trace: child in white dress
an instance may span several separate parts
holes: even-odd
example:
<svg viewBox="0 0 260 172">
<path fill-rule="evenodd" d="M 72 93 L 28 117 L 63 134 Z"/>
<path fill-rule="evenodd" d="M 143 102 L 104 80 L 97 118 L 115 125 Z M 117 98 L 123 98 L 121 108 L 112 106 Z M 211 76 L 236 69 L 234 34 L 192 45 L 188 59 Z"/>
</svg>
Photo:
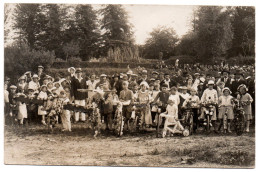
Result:
<svg viewBox="0 0 260 172">
<path fill-rule="evenodd" d="M 234 118 L 233 105 L 233 96 L 230 95 L 231 93 L 230 89 L 227 87 L 226 87 L 222 89 L 223 95 L 219 97 L 219 112 L 218 117 L 220 121 L 220 125 L 218 130 L 220 130 L 220 128 L 223 124 L 223 120 L 222 120 L 224 115 L 225 115 L 227 109 L 227 118 L 228 132 L 231 133 L 230 127 L 231 123 Z"/>
<path fill-rule="evenodd" d="M 45 115 L 47 115 L 47 111 L 45 109 L 46 103 L 42 104 L 44 105 L 39 105 L 38 108 L 38 115 L 42 116 L 41 124 L 42 123 L 44 125 L 46 125 L 45 119 Z M 37 98 L 38 100 L 42 100 L 46 101 L 48 97 L 47 94 L 47 87 L 46 85 L 42 85 L 41 88 L 41 90 Z"/>
<path fill-rule="evenodd" d="M 170 117 L 168 120 L 168 122 L 172 123 L 176 123 L 178 129 L 179 128 L 180 130 L 184 130 L 183 126 L 181 125 L 179 120 L 178 119 L 178 108 L 174 101 L 173 100 L 169 100 L 169 103 L 166 108 L 166 112 L 165 112 L 161 114 L 160 113 L 160 118 L 165 117 L 171 116 Z M 164 129 L 166 129 L 167 125 L 164 124 Z"/>
</svg>

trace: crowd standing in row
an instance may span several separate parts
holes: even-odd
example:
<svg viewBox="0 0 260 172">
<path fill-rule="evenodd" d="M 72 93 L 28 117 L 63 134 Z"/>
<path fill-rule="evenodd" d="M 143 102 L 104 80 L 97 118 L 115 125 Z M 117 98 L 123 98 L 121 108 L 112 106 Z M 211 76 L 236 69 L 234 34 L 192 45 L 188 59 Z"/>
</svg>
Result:
<svg viewBox="0 0 260 172">
<path fill-rule="evenodd" d="M 154 71 L 150 73 L 145 69 L 138 67 L 135 74 L 130 68 L 126 73 L 117 73 L 111 76 L 104 74 L 97 76 L 93 73 L 88 76 L 83 76 L 83 72 L 81 68 L 69 67 L 67 76 L 54 78 L 44 73 L 44 66 L 38 66 L 38 71 L 33 74 L 30 72 L 26 72 L 19 78 L 17 83 L 11 83 L 9 78 L 5 76 L 5 90 L 4 94 L 5 108 L 5 119 L 7 125 L 16 122 L 20 124 L 41 123 L 46 126 L 46 116 L 52 116 L 50 123 L 54 124 L 61 119 L 63 126 L 63 131 L 71 131 L 71 118 L 74 123 L 81 122 L 86 122 L 88 118 L 88 114 L 80 112 L 75 112 L 63 109 L 64 104 L 73 102 L 78 105 L 85 106 L 90 105 L 92 101 L 95 101 L 95 91 L 82 92 L 78 89 L 109 91 L 102 95 L 103 100 L 101 114 L 107 129 L 111 130 L 116 107 L 118 101 L 131 101 L 131 104 L 123 107 L 123 114 L 127 130 L 127 125 L 134 112 L 132 103 L 136 102 L 149 105 L 145 109 L 140 112 L 143 114 L 142 122 L 146 128 L 154 126 L 156 122 L 156 113 L 159 103 L 162 107 L 162 112 L 167 115 L 172 115 L 177 119 L 181 108 L 186 106 L 190 100 L 197 108 L 203 103 L 210 100 L 218 104 L 219 108 L 215 109 L 212 119 L 213 128 L 217 133 L 216 121 L 222 119 L 227 107 L 228 109 L 228 131 L 231 132 L 230 125 L 234 118 L 233 105 L 233 97 L 246 102 L 243 106 L 246 117 L 246 131 L 249 132 L 250 119 L 252 121 L 252 107 L 254 109 L 255 81 L 254 76 L 254 69 L 249 67 L 239 67 L 235 66 L 218 68 L 217 74 L 211 74 L 201 69 L 197 69 L 198 73 L 193 73 L 189 70 L 189 66 L 184 65 L 184 69 L 179 69 L 176 63 L 173 74 L 165 73 L 161 73 Z M 43 104 L 31 103 L 27 103 L 15 98 L 22 97 L 40 100 L 48 100 Z M 201 107 L 201 111 L 194 111 L 194 123 L 204 119 L 204 114 L 205 108 Z M 246 77 L 244 76 L 246 72 L 250 74 Z"/>
</svg>

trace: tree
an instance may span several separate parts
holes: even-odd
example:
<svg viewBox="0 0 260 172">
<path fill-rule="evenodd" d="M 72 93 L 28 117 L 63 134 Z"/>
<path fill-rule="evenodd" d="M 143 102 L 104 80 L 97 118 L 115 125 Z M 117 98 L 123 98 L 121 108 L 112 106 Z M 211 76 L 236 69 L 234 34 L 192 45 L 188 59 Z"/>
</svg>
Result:
<svg viewBox="0 0 260 172">
<path fill-rule="evenodd" d="M 231 46 L 231 44 L 233 36 L 232 27 L 230 19 L 230 12 L 223 7 L 215 6 L 200 6 L 197 11 L 196 30 L 197 37 L 196 44 L 196 52 L 197 54 L 201 59 L 217 57 L 225 55 L 227 51 Z"/>
<path fill-rule="evenodd" d="M 96 12 L 92 7 L 91 5 L 78 5 L 75 9 L 75 23 L 71 23 L 71 28 L 75 28 L 76 29 L 74 33 L 73 34 L 77 37 L 74 37 L 74 41 L 77 41 L 80 48 L 79 54 L 82 59 L 82 60 L 86 60 L 96 55 L 99 44 L 100 35 L 98 27 L 98 22 Z"/>
<path fill-rule="evenodd" d="M 42 27 L 41 26 L 41 31 L 38 37 L 38 43 L 37 41 L 38 46 L 48 51 L 54 51 L 57 58 L 58 56 L 59 58 L 64 56 L 64 54 L 62 51 L 62 40 L 63 42 L 62 36 L 63 32 L 62 31 L 63 22 L 62 17 L 65 14 L 61 13 L 60 5 L 56 4 L 43 4 L 45 5 L 41 5 L 40 10 L 41 8 L 41 14 L 45 17 L 42 17 L 42 21 L 46 24 Z"/>
<path fill-rule="evenodd" d="M 147 58 L 158 58 L 159 54 L 159 52 L 162 52 L 164 58 L 168 58 L 173 55 L 174 55 L 174 49 L 178 40 L 177 36 L 173 28 L 161 27 L 160 26 L 156 28 L 150 33 L 150 38 L 147 39 L 144 46 L 144 57 Z"/>
<path fill-rule="evenodd" d="M 195 52 L 196 44 L 197 34 L 194 32 L 190 32 L 188 33 L 182 37 L 179 43 L 176 47 L 177 54 L 180 55 L 196 56 L 196 50 Z"/>
<path fill-rule="evenodd" d="M 234 35 L 232 42 L 232 46 L 229 52 L 230 57 L 231 56 L 236 56 L 240 54 L 245 56 L 248 55 L 254 55 L 255 53 L 255 8 L 253 7 L 236 7 L 232 10 L 234 11 L 232 18 L 232 23 Z"/>
<path fill-rule="evenodd" d="M 41 14 L 41 11 L 40 4 L 17 4 L 15 10 L 15 18 L 14 29 L 18 30 L 20 46 L 22 42 L 26 42 L 29 46 L 32 50 L 33 49 L 37 48 L 37 45 L 38 37 L 41 31 L 41 28 L 45 26 L 46 22 L 43 19 L 45 18 L 43 14 Z"/>
<path fill-rule="evenodd" d="M 103 52 L 106 53 L 108 52 L 108 49 L 112 47 L 113 49 L 122 47 L 126 46 L 134 41 L 132 36 L 133 34 L 131 30 L 133 26 L 129 23 L 128 18 L 127 12 L 125 10 L 122 6 L 123 5 L 113 5 L 109 4 L 111 5 L 105 5 L 105 7 L 100 10 L 100 13 L 103 17 L 100 22 L 101 24 L 101 29 L 102 29 L 104 33 L 102 34 L 103 44 Z"/>
</svg>

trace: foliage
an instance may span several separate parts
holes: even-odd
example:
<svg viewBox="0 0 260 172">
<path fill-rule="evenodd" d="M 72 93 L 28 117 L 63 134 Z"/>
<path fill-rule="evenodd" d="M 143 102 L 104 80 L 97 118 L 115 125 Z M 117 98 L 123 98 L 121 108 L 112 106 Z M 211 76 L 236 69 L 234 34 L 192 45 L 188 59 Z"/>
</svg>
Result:
<svg viewBox="0 0 260 172">
<path fill-rule="evenodd" d="M 215 6 L 200 6 L 197 12 L 197 16 L 198 18 L 194 21 L 196 24 L 196 32 L 197 36 L 196 43 L 196 54 L 201 58 L 211 58 L 225 55 L 226 51 L 231 47 L 231 42 L 233 37 L 232 26 L 231 24 L 229 11 L 224 9 L 223 7 Z"/>
<path fill-rule="evenodd" d="M 26 42 L 29 46 L 32 49 L 37 48 L 37 44 L 39 41 L 38 37 L 41 32 L 41 28 L 42 28 L 46 25 L 46 21 L 44 19 L 45 17 L 41 12 L 40 4 L 17 4 L 15 10 L 15 18 L 14 29 L 18 30 L 19 38 L 19 42 L 21 46 L 22 42 Z"/>
<path fill-rule="evenodd" d="M 82 60 L 80 59 L 82 58 L 76 57 L 71 57 L 68 59 L 68 63 L 70 66 L 79 67 L 80 67 L 80 64 Z"/>
<path fill-rule="evenodd" d="M 67 62 L 68 58 L 78 56 L 79 54 L 80 48 L 78 44 L 79 43 L 77 43 L 73 41 L 72 42 L 66 43 L 62 48 L 62 49 L 66 56 L 66 60 Z"/>
<path fill-rule="evenodd" d="M 182 37 L 180 42 L 176 47 L 177 54 L 180 55 L 196 56 L 196 51 L 195 46 L 196 46 L 197 34 L 194 32 L 190 32 L 188 33 Z"/>
<path fill-rule="evenodd" d="M 173 55 L 174 55 L 174 49 L 178 40 L 177 36 L 173 28 L 161 27 L 160 26 L 156 28 L 150 33 L 150 38 L 147 39 L 145 43 L 143 52 L 145 58 L 151 58 L 153 59 L 158 58 L 159 54 L 159 52 L 162 52 L 164 58 L 167 58 Z"/>
<path fill-rule="evenodd" d="M 46 68 L 50 68 L 53 63 L 55 59 L 55 54 L 54 52 L 39 50 L 32 50 L 25 44 L 21 44 L 23 45 L 19 48 L 16 46 L 6 47 L 4 53 L 5 72 L 8 74 L 20 76 L 21 75 L 27 71 L 37 71 L 37 67 L 38 65 L 42 65 Z"/>
<path fill-rule="evenodd" d="M 73 40 L 78 42 L 79 48 L 80 46 L 79 54 L 82 59 L 83 60 L 87 60 L 91 57 L 97 54 L 98 47 L 98 43 L 100 35 L 98 28 L 97 17 L 95 9 L 94 11 L 91 5 L 84 5 L 80 4 L 82 5 L 77 5 L 75 9 L 75 26 L 76 31 L 75 36 Z"/>
<path fill-rule="evenodd" d="M 240 54 L 244 56 L 250 56 L 255 54 L 255 8 L 253 7 L 236 7 L 233 9 L 232 23 L 234 35 L 234 37 L 232 41 L 232 47 L 229 51 L 229 56 L 236 56 Z"/>
<path fill-rule="evenodd" d="M 129 22 L 127 13 L 124 8 L 120 5 L 114 5 L 110 4 L 108 5 L 104 5 L 104 8 L 100 9 L 99 13 L 103 16 L 103 17 L 100 22 L 101 26 L 101 31 L 103 32 L 102 36 L 101 53 L 103 55 L 107 55 L 114 58 L 115 62 L 117 59 L 117 55 L 121 54 L 122 53 L 135 53 L 134 47 L 133 44 L 133 39 L 132 26 Z"/>
</svg>

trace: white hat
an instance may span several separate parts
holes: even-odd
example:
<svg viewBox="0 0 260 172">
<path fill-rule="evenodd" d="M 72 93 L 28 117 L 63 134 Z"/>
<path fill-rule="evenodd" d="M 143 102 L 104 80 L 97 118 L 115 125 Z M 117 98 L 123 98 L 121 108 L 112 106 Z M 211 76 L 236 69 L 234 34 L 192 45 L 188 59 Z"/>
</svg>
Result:
<svg viewBox="0 0 260 172">
<path fill-rule="evenodd" d="M 129 75 L 133 74 L 133 72 L 134 71 L 130 70 L 126 73 Z"/>
<path fill-rule="evenodd" d="M 32 78 L 39 78 L 37 74 L 34 74 Z"/>
<path fill-rule="evenodd" d="M 70 67 L 69 69 L 68 67 L 68 71 L 69 73 L 71 69 L 73 69 L 75 73 L 76 69 L 74 67 Z"/>
<path fill-rule="evenodd" d="M 18 81 L 23 80 L 27 79 L 26 78 L 24 75 L 22 76 L 18 79 Z"/>
<path fill-rule="evenodd" d="M 45 85 L 43 85 L 39 88 L 42 89 L 44 86 L 47 90 L 47 86 Z"/>
<path fill-rule="evenodd" d="M 143 85 L 147 87 L 145 88 L 149 88 L 149 86 L 147 82 L 146 81 L 142 81 L 140 84 L 141 87 Z"/>
<path fill-rule="evenodd" d="M 227 90 L 231 93 L 230 94 L 232 93 L 230 89 L 228 87 L 224 87 L 226 88 L 223 88 L 222 92 L 224 93 L 225 90 Z"/>
<path fill-rule="evenodd" d="M 213 80 L 209 80 L 208 83 L 208 85 L 212 84 L 213 86 L 215 84 Z"/>
<path fill-rule="evenodd" d="M 107 77 L 107 75 L 105 74 L 101 74 L 100 77 Z"/>
<path fill-rule="evenodd" d="M 10 89 L 16 89 L 18 88 L 14 85 L 12 85 L 11 84 Z"/>
<path fill-rule="evenodd" d="M 204 83 L 205 82 L 205 78 L 201 77 L 200 80 L 200 81 Z"/>
</svg>

